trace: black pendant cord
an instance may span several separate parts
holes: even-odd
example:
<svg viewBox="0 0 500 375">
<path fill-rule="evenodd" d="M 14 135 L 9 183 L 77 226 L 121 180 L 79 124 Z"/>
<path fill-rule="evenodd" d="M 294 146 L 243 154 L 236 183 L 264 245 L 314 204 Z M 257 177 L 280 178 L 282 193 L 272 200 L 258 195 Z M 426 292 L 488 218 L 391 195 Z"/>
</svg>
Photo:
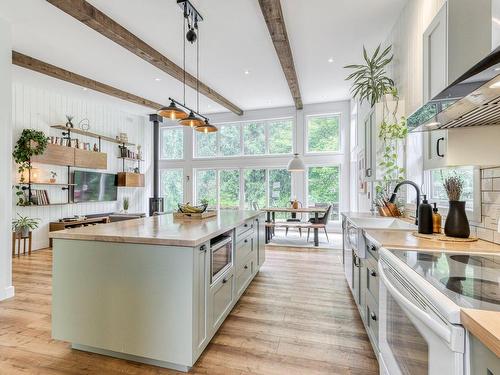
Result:
<svg viewBox="0 0 500 375">
<path fill-rule="evenodd" d="M 197 80 L 196 84 L 197 98 L 197 112 L 199 112 L 199 47 L 200 31 L 198 27 L 197 32 L 198 30 L 198 35 L 196 40 L 197 46 L 197 52 L 196 50 L 197 56 Z"/>
<path fill-rule="evenodd" d="M 186 25 L 186 16 L 184 17 L 183 28 L 182 36 L 183 44 L 183 103 L 185 106 L 186 102 L 186 39 L 185 35 Z"/>
</svg>

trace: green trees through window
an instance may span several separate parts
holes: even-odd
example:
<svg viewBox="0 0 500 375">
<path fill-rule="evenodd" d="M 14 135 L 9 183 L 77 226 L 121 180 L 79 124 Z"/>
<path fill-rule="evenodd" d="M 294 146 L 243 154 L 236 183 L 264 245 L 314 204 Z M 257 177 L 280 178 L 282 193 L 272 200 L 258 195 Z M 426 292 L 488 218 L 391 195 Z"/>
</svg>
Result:
<svg viewBox="0 0 500 375">
<path fill-rule="evenodd" d="M 264 208 L 266 205 L 266 169 L 245 169 L 244 172 L 244 183 L 245 205 L 245 209 L 254 209 L 254 203 L 256 203 L 259 208 Z"/>
<path fill-rule="evenodd" d="M 183 136 L 184 132 L 182 127 L 163 127 L 161 130 L 160 145 L 161 153 L 160 159 L 173 160 L 183 159 L 184 155 L 183 150 L 184 149 L 183 144 L 184 137 Z"/>
<path fill-rule="evenodd" d="M 176 205 L 179 203 L 183 203 L 183 169 L 171 169 L 167 170 L 161 170 L 161 194 L 164 199 L 164 210 L 167 212 L 171 212 L 177 210 L 178 206 Z"/>
<path fill-rule="evenodd" d="M 240 191 L 240 172 L 237 168 L 232 170 L 220 170 L 220 209 L 238 209 L 240 205 L 239 193 Z"/>
<path fill-rule="evenodd" d="M 331 220 L 339 220 L 339 198 L 340 176 L 340 167 L 336 166 L 325 166 L 323 167 L 312 167 L 308 168 L 308 202 L 309 206 L 325 206 L 333 205 L 332 209 Z"/>
<path fill-rule="evenodd" d="M 340 115 L 336 114 L 334 115 L 310 116 L 307 120 L 307 152 L 340 152 Z"/>
</svg>

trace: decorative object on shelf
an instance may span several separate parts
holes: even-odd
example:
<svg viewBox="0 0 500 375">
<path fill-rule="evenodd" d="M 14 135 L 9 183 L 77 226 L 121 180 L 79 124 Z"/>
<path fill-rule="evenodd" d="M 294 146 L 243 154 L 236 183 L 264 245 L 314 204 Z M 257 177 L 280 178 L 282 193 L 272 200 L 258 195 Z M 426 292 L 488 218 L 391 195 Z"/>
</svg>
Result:
<svg viewBox="0 0 500 375">
<path fill-rule="evenodd" d="M 129 208 L 129 199 L 128 197 L 124 197 L 123 200 L 123 207 L 124 213 L 127 213 Z"/>
<path fill-rule="evenodd" d="M 141 145 L 137 145 L 137 158 L 138 160 L 142 160 L 142 147 Z"/>
<path fill-rule="evenodd" d="M 93 146 L 93 151 L 95 152 L 99 152 L 99 148 L 95 142 Z"/>
<path fill-rule="evenodd" d="M 293 158 L 289 161 L 287 168 L 288 171 L 293 172 L 301 172 L 305 170 L 305 166 L 303 161 L 300 157 L 298 153 L 295 153 Z"/>
<path fill-rule="evenodd" d="M 18 218 L 12 221 L 12 230 L 22 238 L 26 238 L 29 236 L 29 232 L 38 228 L 39 223 L 41 219 L 35 218 L 30 218 L 26 216 L 23 216 L 18 213 Z"/>
<path fill-rule="evenodd" d="M 15 146 L 12 154 L 15 162 L 18 164 L 18 171 L 21 175 L 21 182 L 25 182 L 22 177 L 24 170 L 31 169 L 31 157 L 35 155 L 39 155 L 43 154 L 47 147 L 48 142 L 48 138 L 42 131 L 31 129 L 23 129 L 22 133 Z"/>
<path fill-rule="evenodd" d="M 138 167 L 136 167 L 133 169 L 133 173 L 138 174 L 140 174 L 140 168 Z"/>
<path fill-rule="evenodd" d="M 162 107 L 156 114 L 171 120 L 179 120 L 179 124 L 191 127 L 200 132 L 208 133 L 218 131 L 217 127 L 211 125 L 207 117 L 199 113 L 199 39 L 197 33 L 199 33 L 199 22 L 203 21 L 203 17 L 191 3 L 189 0 L 179 0 L 178 3 L 183 11 L 184 22 L 183 23 L 183 34 L 185 34 L 185 38 L 183 38 L 183 104 L 169 97 L 170 103 L 169 107 Z M 186 41 L 192 44 L 196 43 L 196 111 L 186 105 Z"/>
<path fill-rule="evenodd" d="M 84 118 L 79 122 L 79 126 L 81 130 L 86 132 L 90 130 L 90 122 L 88 118 Z"/>
<path fill-rule="evenodd" d="M 378 102 L 380 102 L 385 94 L 391 93 L 395 85 L 393 80 L 386 75 L 385 67 L 392 61 L 393 55 L 388 56 L 392 49 L 392 45 L 388 46 L 381 54 L 380 52 L 381 46 L 379 45 L 375 50 L 372 56 L 369 57 L 365 47 L 363 45 L 363 57 L 366 64 L 356 64 L 344 66 L 347 69 L 355 69 L 355 71 L 348 76 L 345 80 L 353 80 L 353 84 L 351 88 L 351 94 L 362 103 L 366 100 L 372 107 Z"/>
<path fill-rule="evenodd" d="M 51 178 L 50 178 L 49 182 L 52 183 L 56 183 L 56 181 L 57 173 L 54 171 L 50 171 Z"/>
<path fill-rule="evenodd" d="M 30 203 L 29 199 L 25 193 L 25 186 L 17 185 L 14 186 L 15 191 L 15 195 L 17 199 L 16 204 L 16 206 L 26 206 L 30 205 Z"/>
<path fill-rule="evenodd" d="M 115 138 L 122 143 L 128 143 L 128 137 L 127 133 L 122 132 Z"/>
<path fill-rule="evenodd" d="M 125 146 L 121 146 L 121 145 L 119 146 L 120 152 L 120 157 L 125 158 L 129 157 L 128 156 L 128 148 Z"/>
<path fill-rule="evenodd" d="M 65 126 L 69 128 L 74 128 L 74 123 L 73 125 L 72 121 L 74 117 L 75 116 L 66 115 L 67 122 L 66 122 Z"/>
<path fill-rule="evenodd" d="M 443 186 L 448 196 L 450 207 L 446 218 L 444 231 L 447 236 L 461 238 L 468 238 L 470 235 L 470 228 L 465 209 L 466 201 L 459 201 L 463 190 L 463 180 L 458 176 L 450 176 L 443 181 Z"/>
</svg>

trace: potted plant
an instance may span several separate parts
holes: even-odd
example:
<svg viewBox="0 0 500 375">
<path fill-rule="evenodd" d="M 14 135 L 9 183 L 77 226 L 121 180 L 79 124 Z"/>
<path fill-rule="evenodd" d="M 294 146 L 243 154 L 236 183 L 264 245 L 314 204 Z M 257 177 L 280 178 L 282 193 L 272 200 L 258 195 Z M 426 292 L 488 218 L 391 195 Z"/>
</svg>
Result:
<svg viewBox="0 0 500 375">
<path fill-rule="evenodd" d="M 38 224 L 41 219 L 25 217 L 18 214 L 18 218 L 12 221 L 12 229 L 16 234 L 22 238 L 26 238 L 29 236 L 29 232 L 34 229 L 38 228 Z"/>
<path fill-rule="evenodd" d="M 465 209 L 466 201 L 460 201 L 463 189 L 463 179 L 457 175 L 448 177 L 444 180 L 443 185 L 448 197 L 450 207 L 446 218 L 444 231 L 446 235 L 451 237 L 466 238 L 470 237 L 470 228 Z"/>
<path fill-rule="evenodd" d="M 54 171 L 50 171 L 51 179 L 50 177 L 49 182 L 55 184 L 53 183 L 57 183 L 56 182 L 57 173 Z"/>
<path fill-rule="evenodd" d="M 31 129 L 24 129 L 14 148 L 13 155 L 14 160 L 18 165 L 18 172 L 21 175 L 20 182 L 25 182 L 23 171 L 31 169 L 31 157 L 35 155 L 39 155 L 43 154 L 47 147 L 48 142 L 48 138 L 42 131 Z"/>
<path fill-rule="evenodd" d="M 129 199 L 128 197 L 124 197 L 123 200 L 123 207 L 124 213 L 127 213 L 129 208 Z"/>
</svg>

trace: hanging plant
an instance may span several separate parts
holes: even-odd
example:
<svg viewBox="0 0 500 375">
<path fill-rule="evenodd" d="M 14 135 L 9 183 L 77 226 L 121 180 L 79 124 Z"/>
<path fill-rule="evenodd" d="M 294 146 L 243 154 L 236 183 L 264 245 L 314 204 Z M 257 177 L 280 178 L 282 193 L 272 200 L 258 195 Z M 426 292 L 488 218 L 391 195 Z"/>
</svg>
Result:
<svg viewBox="0 0 500 375">
<path fill-rule="evenodd" d="M 361 102 L 368 101 L 372 107 L 378 102 L 380 102 L 382 98 L 385 94 L 392 93 L 394 89 L 394 81 L 386 75 L 385 67 L 392 61 L 393 55 L 389 55 L 393 45 L 388 46 L 384 51 L 380 53 L 380 44 L 375 50 L 371 58 L 368 54 L 365 47 L 363 45 L 363 57 L 366 64 L 354 64 L 345 66 L 344 68 L 356 70 L 348 76 L 345 80 L 354 80 L 351 89 L 351 94 Z"/>
<path fill-rule="evenodd" d="M 14 148 L 13 155 L 14 160 L 18 165 L 18 171 L 21 175 L 21 182 L 24 182 L 23 173 L 26 169 L 30 169 L 31 166 L 30 161 L 32 156 L 43 154 L 47 147 L 48 141 L 48 137 L 42 131 L 31 129 L 24 129 Z"/>
</svg>

